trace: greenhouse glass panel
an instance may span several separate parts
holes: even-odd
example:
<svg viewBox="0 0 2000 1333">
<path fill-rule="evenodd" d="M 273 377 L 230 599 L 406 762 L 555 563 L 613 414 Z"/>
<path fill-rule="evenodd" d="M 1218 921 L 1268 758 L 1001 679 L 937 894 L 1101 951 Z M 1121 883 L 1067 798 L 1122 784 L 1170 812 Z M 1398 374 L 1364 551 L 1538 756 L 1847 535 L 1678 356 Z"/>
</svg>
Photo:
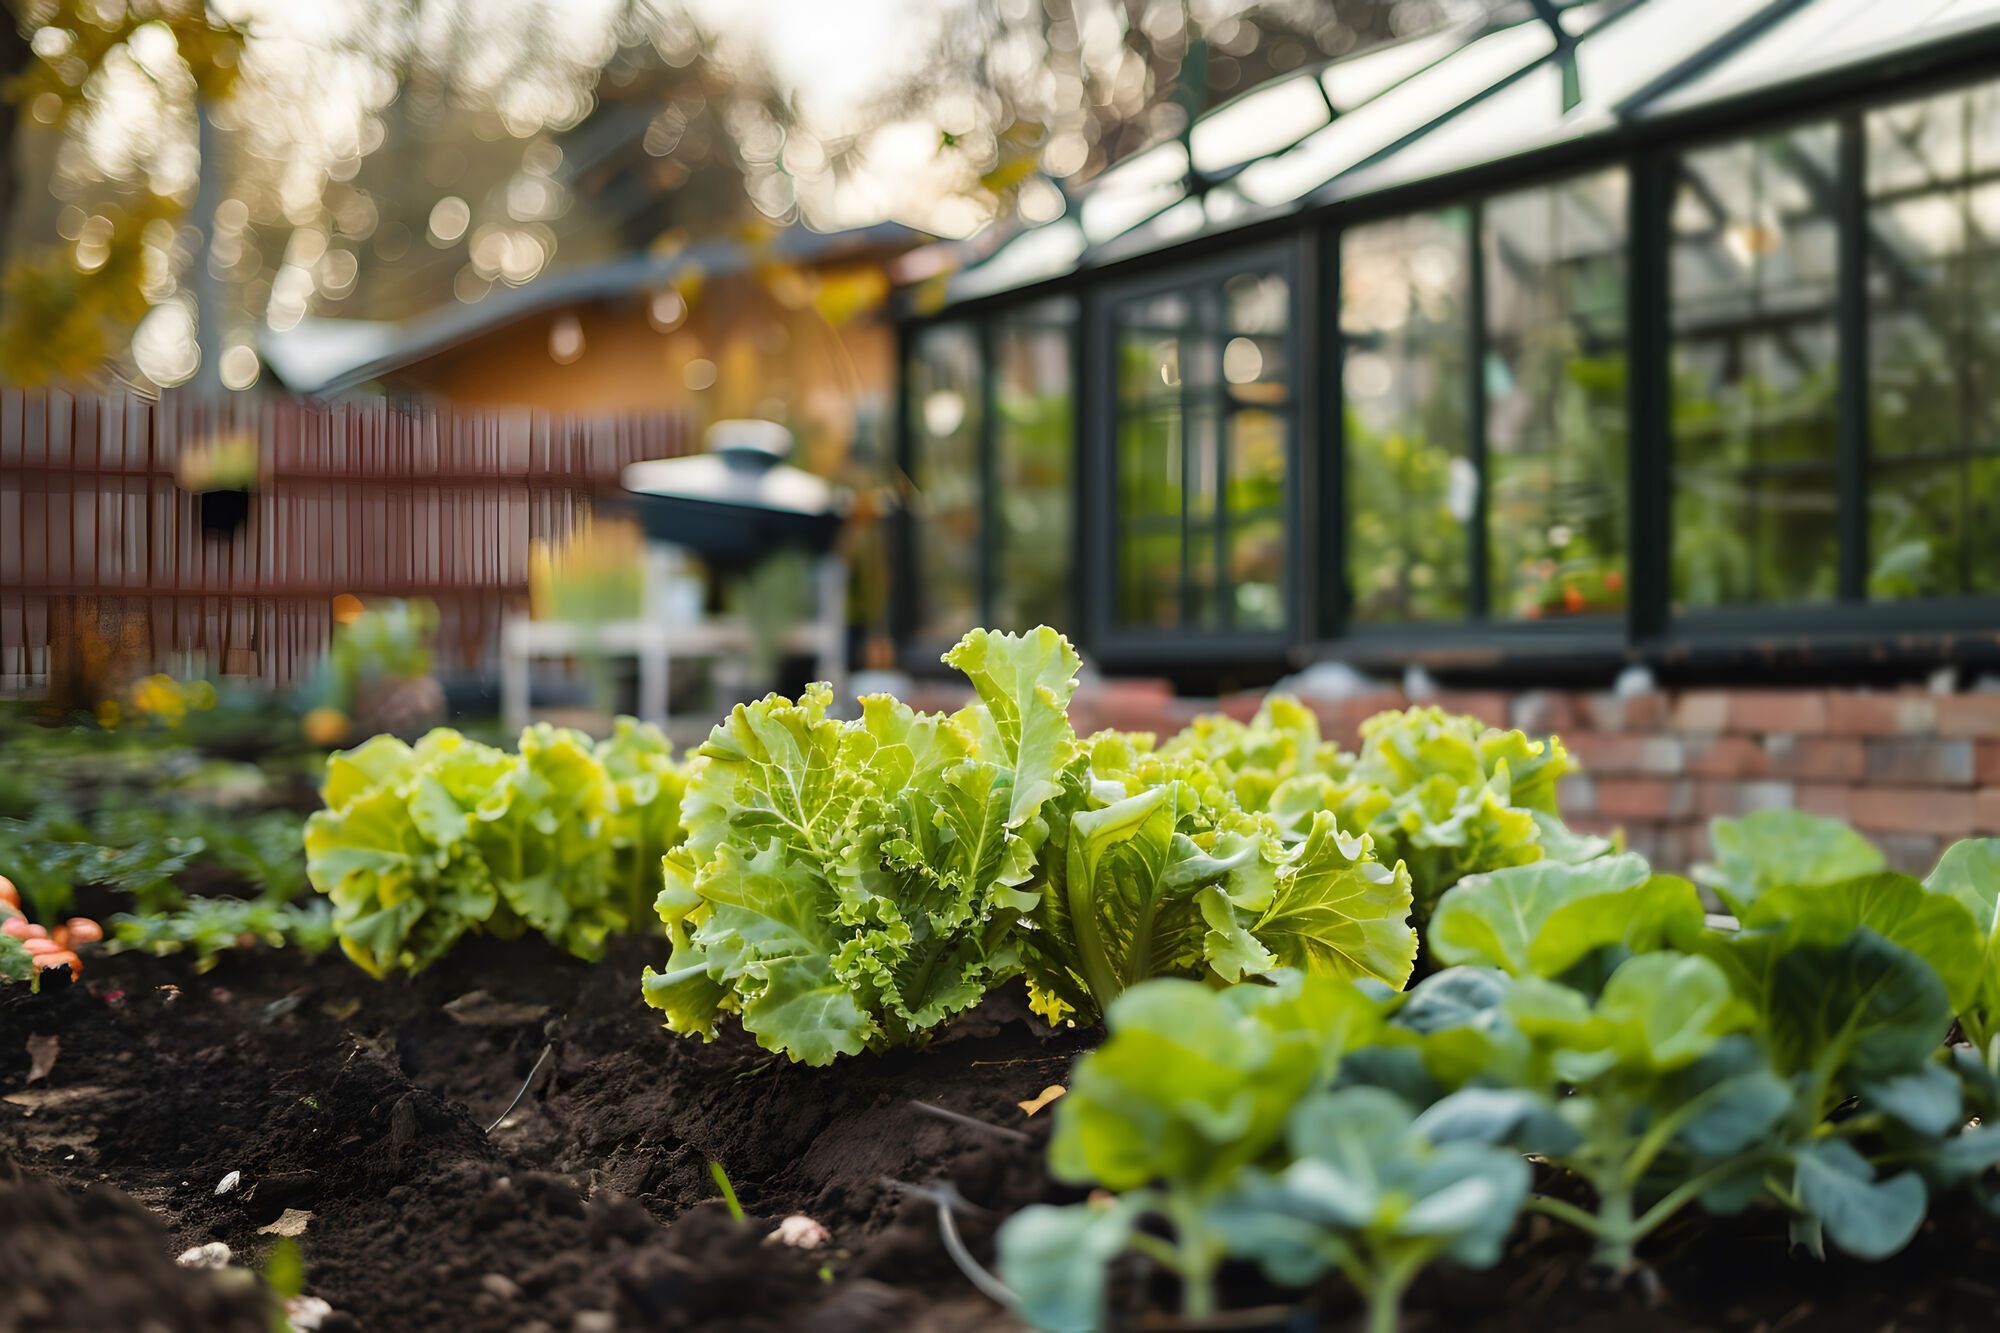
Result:
<svg viewBox="0 0 2000 1333">
<path fill-rule="evenodd" d="M 909 418 L 913 450 L 914 575 L 919 579 L 918 634 L 926 639 L 953 640 L 979 622 L 980 467 L 979 462 L 982 367 L 977 335 L 969 325 L 949 324 L 926 329 L 916 340 L 908 369 Z"/>
<path fill-rule="evenodd" d="M 1485 300 L 1486 475 L 1489 604 L 1494 617 L 1531 620 L 1620 611 L 1625 606 L 1627 541 L 1626 176 L 1620 169 L 1493 198 L 1482 207 Z"/>
<path fill-rule="evenodd" d="M 1471 344 L 1469 214 L 1461 208 L 1347 228 L 1341 252 L 1347 578 L 1351 618 L 1359 624 L 1461 619 L 1470 612 L 1470 532 L 1480 490 L 1471 452 L 1469 349 Z"/>
<path fill-rule="evenodd" d="M 1291 314 L 1288 282 L 1278 274 L 1255 269 L 1120 303 L 1112 311 L 1118 369 L 1115 622 L 1121 629 L 1272 632 L 1285 626 L 1285 572 L 1289 556 L 1286 491 L 1293 426 L 1286 347 Z"/>
<path fill-rule="evenodd" d="M 1687 154 L 1677 165 L 1671 204 L 1672 594 L 1676 610 L 1829 600 L 1837 594 L 1837 488 L 1836 443 L 1837 134 L 1832 124 L 1819 124 Z"/>
<path fill-rule="evenodd" d="M 995 524 L 995 604 L 989 621 L 1000 627 L 1021 631 L 1042 622 L 1064 627 L 1071 619 L 1072 487 L 1074 440 L 1074 393 L 1072 355 L 1073 304 L 1060 301 L 1002 318 L 995 326 L 992 419 L 995 487 L 991 499 Z"/>
<path fill-rule="evenodd" d="M 1989 85 L 1873 112 L 1866 117 L 1870 414 L 1868 595 L 1875 600 L 1986 593 L 2000 589 L 2000 327 L 1994 315 L 2000 301 L 2000 87 Z"/>
</svg>

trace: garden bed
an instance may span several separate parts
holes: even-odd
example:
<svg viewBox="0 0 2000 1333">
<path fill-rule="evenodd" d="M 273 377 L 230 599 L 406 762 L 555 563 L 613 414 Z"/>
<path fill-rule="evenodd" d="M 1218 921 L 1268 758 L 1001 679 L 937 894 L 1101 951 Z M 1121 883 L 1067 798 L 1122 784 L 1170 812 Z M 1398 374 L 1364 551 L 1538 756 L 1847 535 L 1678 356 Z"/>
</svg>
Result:
<svg viewBox="0 0 2000 1333">
<path fill-rule="evenodd" d="M 398 984 L 375 983 L 338 957 L 233 952 L 202 976 L 183 958 L 99 958 L 83 983 L 0 993 L 0 1154 L 13 1165 L 0 1189 L 0 1221 L 37 1239 L 9 1247 L 4 1287 L 36 1283 L 56 1312 L 0 1311 L 0 1328 L 138 1327 L 145 1316 L 185 1329 L 258 1328 L 256 1309 L 167 1261 L 189 1247 L 219 1240 L 253 1268 L 277 1241 L 262 1229 L 311 1213 L 300 1236 L 309 1290 L 334 1306 L 330 1328 L 475 1330 L 653 1328 L 977 1329 L 1012 1325 L 954 1269 L 937 1237 L 934 1206 L 887 1183 L 952 1183 L 978 1208 L 963 1224 L 974 1251 L 987 1259 L 997 1219 L 1028 1201 L 1077 1197 L 1048 1179 L 1042 1161 L 1049 1119 L 1016 1106 L 1065 1076 L 1086 1035 L 1049 1032 L 1011 986 L 917 1052 L 862 1056 L 817 1070 L 772 1059 L 730 1026 L 713 1046 L 662 1032 L 635 979 L 665 945 L 628 942 L 594 967 L 560 957 L 539 942 L 471 939 L 430 971 Z M 1651 1278 L 1608 1290 L 1588 1280 L 1585 1244 L 1571 1231 L 1532 1217 L 1516 1228 L 1507 1260 L 1487 1274 L 1440 1268 L 1410 1293 L 1409 1329 L 1986 1329 L 1999 1299 L 2000 1248 L 1971 1209 L 1941 1204 L 1909 1250 L 1882 1265 L 1788 1258 L 1784 1219 L 1763 1212 L 1722 1220 L 1691 1213 L 1643 1247 Z M 822 1221 L 833 1239 L 816 1252 L 761 1243 L 792 1212 Z M 1312 1293 L 1321 1324 L 1353 1324 L 1359 1305 L 1337 1280 Z M 751 1221 L 739 1228 L 719 1201 L 709 1162 L 723 1164 Z M 50 1074 L 30 1084 L 30 1037 L 59 1041 Z M 555 1048 L 527 1097 L 488 1135 L 549 1044 Z M 1268 1298 L 1246 1272 L 1230 1274 L 1231 1305 Z M 996 1133 L 921 1110 L 916 1100 L 999 1127 Z"/>
</svg>

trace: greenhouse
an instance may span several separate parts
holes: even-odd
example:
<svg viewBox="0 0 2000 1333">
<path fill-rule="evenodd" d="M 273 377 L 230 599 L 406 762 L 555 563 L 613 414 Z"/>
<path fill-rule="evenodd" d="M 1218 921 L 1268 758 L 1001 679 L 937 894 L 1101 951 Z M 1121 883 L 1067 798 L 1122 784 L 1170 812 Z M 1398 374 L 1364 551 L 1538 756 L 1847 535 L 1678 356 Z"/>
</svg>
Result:
<svg viewBox="0 0 2000 1333">
<path fill-rule="evenodd" d="M 1185 133 L 1120 163 L 1071 199 L 1056 220 L 1016 232 L 979 261 L 906 294 L 901 462 L 917 497 L 906 527 L 898 636 L 913 667 L 973 625 L 1061 624 L 1108 670 L 1271 672 L 1313 658 L 1459 665 L 1518 676 L 1608 669 L 1623 661 L 1745 675 L 1772 661 L 1835 673 L 1891 661 L 1904 670 L 1991 653 L 2000 593 L 2000 331 L 1985 310 L 2000 285 L 1999 5 L 1977 0 L 1612 0 L 1518 7 L 1470 28 L 1407 40 L 1263 85 L 1194 119 Z"/>
</svg>

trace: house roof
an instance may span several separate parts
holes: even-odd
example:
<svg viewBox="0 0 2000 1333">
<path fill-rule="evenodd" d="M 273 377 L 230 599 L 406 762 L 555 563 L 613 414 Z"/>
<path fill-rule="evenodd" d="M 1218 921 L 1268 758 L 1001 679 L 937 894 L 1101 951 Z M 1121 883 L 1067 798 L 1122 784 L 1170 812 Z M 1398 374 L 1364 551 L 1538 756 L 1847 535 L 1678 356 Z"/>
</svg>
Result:
<svg viewBox="0 0 2000 1333">
<path fill-rule="evenodd" d="M 885 223 L 828 234 L 795 227 L 779 233 L 765 246 L 732 239 L 692 243 L 669 254 L 640 254 L 552 273 L 519 288 L 497 288 L 477 303 L 454 304 L 402 323 L 307 317 L 285 332 L 262 327 L 258 336 L 260 355 L 287 388 L 306 393 L 333 393 L 350 389 L 537 315 L 660 288 L 695 272 L 711 278 L 748 271 L 765 262 L 824 263 L 913 245 L 926 237 L 898 223 Z"/>
</svg>

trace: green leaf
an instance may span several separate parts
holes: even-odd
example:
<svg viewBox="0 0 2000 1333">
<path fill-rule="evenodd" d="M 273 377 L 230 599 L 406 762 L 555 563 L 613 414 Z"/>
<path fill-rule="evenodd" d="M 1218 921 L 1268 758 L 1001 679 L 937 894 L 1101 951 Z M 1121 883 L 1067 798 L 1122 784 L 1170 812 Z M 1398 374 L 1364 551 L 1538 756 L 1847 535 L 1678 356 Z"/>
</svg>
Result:
<svg viewBox="0 0 2000 1333">
<path fill-rule="evenodd" d="M 1862 1083 L 1858 1089 L 1864 1105 L 1888 1114 L 1920 1134 L 1941 1138 L 1964 1126 L 1965 1118 L 1959 1081 L 1950 1070 L 1937 1063 L 1927 1062 L 1916 1070 L 1880 1080 Z"/>
<path fill-rule="evenodd" d="M 1948 894 L 1930 892 L 1909 876 L 1883 872 L 1826 884 L 1777 886 L 1762 894 L 1742 918 L 1746 951 L 1753 951 L 1759 931 L 1782 932 L 1787 939 L 1809 939 L 1832 944 L 1863 927 L 1926 961 L 1943 982 L 1956 1010 L 1967 1004 L 1978 986 L 1981 948 L 1976 925 L 1966 910 Z"/>
<path fill-rule="evenodd" d="M 1428 940 L 1435 955 L 1446 964 L 1475 963 L 1498 967 L 1514 975 L 1557 976 L 1591 951 L 1606 944 L 1622 944 L 1635 951 L 1659 947 L 1679 932 L 1699 928 L 1703 917 L 1699 897 L 1687 881 L 1652 874 L 1643 857 L 1627 854 L 1600 858 L 1575 865 L 1548 860 L 1467 877 L 1442 897 L 1432 918 Z"/>
<path fill-rule="evenodd" d="M 1658 1072 L 1677 1070 L 1707 1055 L 1725 1035 L 1749 1027 L 1754 1015 L 1736 994 L 1722 969 L 1706 957 L 1654 952 L 1629 959 L 1614 972 L 1596 1006 L 1597 1014 L 1610 1025 L 1611 1035 L 1624 1066 Z"/>
<path fill-rule="evenodd" d="M 1948 896 L 1965 908 L 1972 919 L 1977 936 L 1978 980 L 1969 1002 L 1961 1004 L 1961 1014 L 1967 1018 L 1968 1036 L 1982 1048 L 1991 1042 L 2000 1024 L 2000 839 L 1965 839 L 1950 846 L 1924 883 L 1928 890 Z"/>
<path fill-rule="evenodd" d="M 1400 866 L 1393 869 L 1374 860 L 1371 847 L 1342 833 L 1331 813 L 1320 812 L 1307 836 L 1278 868 L 1270 905 L 1250 916 L 1247 931 L 1281 966 L 1296 968 L 1312 974 L 1355 979 L 1372 976 L 1397 989 L 1407 984 L 1417 954 L 1417 935 L 1408 920 L 1412 897 L 1409 876 Z"/>
<path fill-rule="evenodd" d="M 1879 1181 L 1873 1167 L 1852 1145 L 1841 1139 L 1822 1139 L 1800 1150 L 1796 1156 L 1796 1194 L 1808 1213 L 1842 1249 L 1864 1260 L 1882 1260 L 1901 1250 L 1911 1240 L 1924 1219 L 1927 1197 L 1922 1178 L 1908 1172 Z"/>
<path fill-rule="evenodd" d="M 1208 1188 L 1264 1153 L 1280 1138 L 1287 1113 L 1326 1066 L 1341 1041 L 1364 1038 L 1370 1028 L 1348 983 L 1302 976 L 1274 994 L 1259 986 L 1238 986 L 1219 992 L 1196 982 L 1167 977 L 1142 983 L 1119 996 L 1106 1013 L 1107 1040 L 1077 1063 L 1067 1093 L 1057 1104 L 1048 1160 L 1052 1174 L 1067 1182 L 1130 1190 L 1158 1180 L 1190 1189 Z"/>
<path fill-rule="evenodd" d="M 733 843 L 723 845 L 700 873 L 695 886 L 708 908 L 694 940 L 700 965 L 713 981 L 729 986 L 739 999 L 744 1026 L 765 1049 L 783 1052 L 802 1062 L 819 1066 L 863 1050 L 876 1025 L 848 984 L 834 973 L 834 956 L 841 942 L 832 922 L 831 892 L 822 880 L 786 855 L 781 840 L 771 839 L 749 860 Z M 671 978 L 696 962 L 670 959 L 666 977 Z M 648 997 L 667 994 L 665 982 L 649 982 Z"/>
<path fill-rule="evenodd" d="M 18 982 L 35 982 L 38 978 L 33 956 L 28 953 L 21 941 L 10 935 L 0 935 L 0 979 Z"/>
<path fill-rule="evenodd" d="M 1059 774 L 1074 758 L 1077 745 L 1065 712 L 1077 685 L 1078 657 L 1065 638 L 1045 625 L 1020 635 L 981 630 L 970 631 L 942 660 L 967 675 L 979 697 L 977 735 L 997 740 L 995 760 L 1012 774 L 1008 825 L 1015 828 L 1034 817 L 1044 803 L 1060 793 Z"/>
<path fill-rule="evenodd" d="M 1085 1333 L 1103 1327 L 1106 1266 L 1126 1247 L 1144 1198 L 1134 1196 L 1105 1205 L 1085 1204 L 1060 1207 L 1038 1204 L 1026 1206 L 1006 1220 L 996 1239 L 1001 1279 L 1017 1298 L 1019 1315 L 1035 1327 L 1057 1333 Z"/>
<path fill-rule="evenodd" d="M 1774 1056 L 1781 1071 L 1847 1072 L 1852 1078 L 1869 1082 L 1917 1070 L 1943 1038 L 1954 1016 L 1942 982 L 1920 958 L 1864 928 L 1837 945 L 1807 944 L 1787 949 L 1775 958 L 1763 997 Z"/>
<path fill-rule="evenodd" d="M 1886 864 L 1880 851 L 1844 823 L 1793 810 L 1763 810 L 1736 819 L 1718 818 L 1710 822 L 1709 836 L 1715 855 L 1714 865 L 1697 867 L 1697 877 L 1713 889 L 1740 916 L 1766 891 L 1784 885 L 1824 885 L 1881 870 Z"/>
</svg>

